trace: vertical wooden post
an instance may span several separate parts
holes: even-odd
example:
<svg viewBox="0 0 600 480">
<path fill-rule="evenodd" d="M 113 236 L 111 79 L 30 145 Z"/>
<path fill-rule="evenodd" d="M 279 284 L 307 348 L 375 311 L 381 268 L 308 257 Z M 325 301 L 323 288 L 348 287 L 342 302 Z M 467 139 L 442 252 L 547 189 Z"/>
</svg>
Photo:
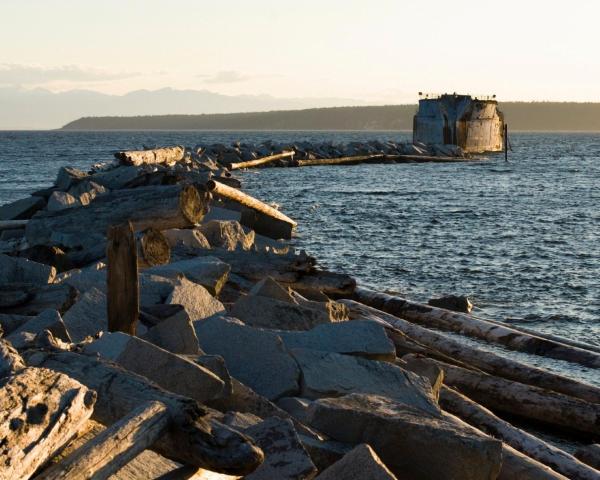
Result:
<svg viewBox="0 0 600 480">
<path fill-rule="evenodd" d="M 136 242 L 131 222 L 110 226 L 107 235 L 107 258 L 108 262 L 107 275 L 107 298 L 108 320 L 108 330 L 112 332 L 119 331 L 134 335 L 139 315 L 139 289 Z"/>
<path fill-rule="evenodd" d="M 504 127 L 504 145 L 505 161 L 508 161 L 508 126 L 505 122 Z"/>
</svg>

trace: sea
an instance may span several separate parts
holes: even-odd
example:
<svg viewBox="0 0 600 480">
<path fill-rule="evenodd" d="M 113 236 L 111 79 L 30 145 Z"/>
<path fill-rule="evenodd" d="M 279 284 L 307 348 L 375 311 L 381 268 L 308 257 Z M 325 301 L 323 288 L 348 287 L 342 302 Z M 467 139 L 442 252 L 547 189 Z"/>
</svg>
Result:
<svg viewBox="0 0 600 480">
<path fill-rule="evenodd" d="M 478 161 L 442 164 L 394 164 L 261 169 L 239 172 L 245 191 L 267 202 L 277 204 L 284 213 L 298 221 L 297 234 L 292 243 L 317 258 L 321 267 L 353 275 L 360 285 L 398 294 L 420 302 L 447 294 L 467 295 L 476 306 L 475 313 L 480 316 L 600 346 L 600 134 L 576 133 L 512 133 L 508 162 L 502 154 L 488 154 Z M 289 143 L 301 140 L 338 143 L 377 140 L 410 141 L 409 132 L 237 131 L 113 131 L 91 132 L 48 131 L 0 131 L 0 205 L 27 196 L 31 191 L 52 185 L 60 166 L 68 165 L 87 170 L 95 162 L 110 161 L 117 150 L 177 144 L 192 146 L 203 143 L 261 142 L 267 140 Z M 500 347 L 478 342 L 479 346 L 600 386 L 600 372 L 560 361 L 506 351 Z"/>
</svg>

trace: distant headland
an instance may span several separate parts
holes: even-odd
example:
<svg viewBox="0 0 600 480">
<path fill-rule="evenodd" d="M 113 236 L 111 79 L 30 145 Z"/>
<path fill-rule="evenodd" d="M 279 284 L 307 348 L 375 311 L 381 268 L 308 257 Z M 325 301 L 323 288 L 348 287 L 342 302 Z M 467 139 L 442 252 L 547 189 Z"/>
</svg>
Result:
<svg viewBox="0 0 600 480">
<path fill-rule="evenodd" d="M 404 105 L 339 107 L 240 113 L 187 115 L 102 116 L 80 118 L 63 126 L 61 130 L 389 130 L 412 131 L 413 119 L 417 105 Z M 550 102 L 500 102 L 500 109 L 504 112 L 511 131 L 600 131 L 600 103 Z"/>
</svg>

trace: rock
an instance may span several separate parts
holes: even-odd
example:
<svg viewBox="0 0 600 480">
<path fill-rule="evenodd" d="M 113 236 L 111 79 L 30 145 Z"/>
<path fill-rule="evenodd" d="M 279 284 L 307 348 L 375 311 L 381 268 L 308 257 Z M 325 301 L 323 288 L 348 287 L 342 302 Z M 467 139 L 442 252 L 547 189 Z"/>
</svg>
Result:
<svg viewBox="0 0 600 480">
<path fill-rule="evenodd" d="M 394 344 L 388 337 L 383 327 L 373 322 L 357 320 L 354 321 L 321 324 L 308 331 L 275 331 L 283 340 L 288 349 L 300 348 L 360 356 L 372 359 L 394 361 L 396 352 Z"/>
<path fill-rule="evenodd" d="M 379 458 L 372 448 L 366 444 L 362 444 L 357 446 L 340 460 L 322 472 L 317 478 L 317 480 L 361 480 L 365 479 L 374 480 L 397 480 L 397 478 L 386 466 Z"/>
<path fill-rule="evenodd" d="M 263 419 L 251 413 L 233 412 L 227 412 L 224 416 L 221 422 L 238 430 L 244 430 L 250 427 L 261 423 Z"/>
<path fill-rule="evenodd" d="M 342 303 L 329 300 L 325 295 L 326 300 L 309 300 L 295 291 L 290 289 L 290 293 L 299 305 L 301 305 L 318 310 L 322 311 L 331 318 L 332 321 L 345 321 L 349 320 L 349 310 L 347 306 Z"/>
<path fill-rule="evenodd" d="M 211 220 L 202 224 L 198 229 L 206 238 L 212 247 L 217 247 L 232 251 L 240 248 L 244 250 L 250 250 L 254 244 L 255 234 L 251 229 L 247 234 L 239 222 L 234 220 Z"/>
<path fill-rule="evenodd" d="M 106 264 L 102 262 L 96 262 L 96 263 L 85 268 L 81 269 L 73 269 L 57 275 L 55 283 L 62 283 L 70 285 L 77 289 L 81 293 L 85 292 L 92 288 L 95 288 L 102 291 L 106 291 Z"/>
<path fill-rule="evenodd" d="M 368 360 L 358 357 L 305 349 L 290 349 L 301 370 L 301 396 L 312 399 L 327 397 L 338 397 L 352 393 L 372 394 L 385 396 L 396 401 L 432 415 L 439 415 L 440 410 L 428 381 L 417 375 L 390 363 Z"/>
<path fill-rule="evenodd" d="M 62 166 L 59 170 L 55 184 L 59 189 L 65 192 L 78 183 L 89 176 L 84 172 L 75 168 L 67 166 Z"/>
<path fill-rule="evenodd" d="M 79 204 L 84 206 L 89 204 L 92 200 L 98 196 L 108 192 L 108 190 L 103 186 L 90 180 L 85 180 L 70 188 L 68 192 L 71 196 L 72 195 Z"/>
<path fill-rule="evenodd" d="M 0 231 L 0 241 L 15 240 L 19 240 L 23 238 L 25 234 L 25 232 L 24 228 L 19 228 L 17 229 L 12 229 L 4 230 Z"/>
<path fill-rule="evenodd" d="M 490 437 L 475 434 L 461 425 L 451 423 L 438 415 L 431 415 L 384 397 L 373 395 L 352 394 L 341 398 L 322 399 L 314 402 L 310 408 L 311 426 L 339 441 L 351 443 L 369 443 L 390 470 L 399 477 L 417 480 L 443 479 L 454 480 L 495 480 L 501 468 L 502 443 Z"/>
<path fill-rule="evenodd" d="M 258 424 L 242 430 L 244 433 L 252 438 L 265 454 L 265 460 L 254 472 L 243 478 L 247 480 L 270 480 L 274 479 L 283 480 L 289 479 L 293 480 L 312 479 L 316 476 L 317 470 L 310 457 L 302 445 L 294 428 L 293 423 L 289 420 L 276 417 L 270 417 Z"/>
<path fill-rule="evenodd" d="M 211 247 L 205 236 L 197 229 L 170 229 L 162 231 L 163 235 L 165 236 L 171 247 L 182 246 L 190 248 L 197 248 L 210 249 Z"/>
<path fill-rule="evenodd" d="M 147 333 L 142 336 L 143 339 L 156 345 L 170 352 L 178 354 L 199 354 L 199 346 L 197 337 L 188 314 L 183 309 L 182 311 L 164 320 L 157 325 L 149 329 Z"/>
<path fill-rule="evenodd" d="M 218 295 L 227 280 L 230 269 L 229 265 L 215 257 L 209 256 L 207 257 L 196 257 L 186 260 L 182 260 L 167 264 L 153 267 L 145 270 L 145 274 L 162 276 L 166 278 L 177 278 L 182 274 L 189 280 L 203 286 L 206 289 L 213 295 Z"/>
<path fill-rule="evenodd" d="M 82 204 L 74 197 L 70 194 L 66 192 L 60 191 L 53 192 L 48 201 L 47 208 L 48 211 L 57 211 L 79 206 Z"/>
<path fill-rule="evenodd" d="M 209 211 L 208 212 L 203 219 L 204 224 L 214 220 L 225 221 L 239 221 L 241 218 L 241 212 L 239 211 L 221 207 L 215 205 L 215 201 L 213 200 L 210 205 Z"/>
<path fill-rule="evenodd" d="M 63 319 L 69 334 L 73 342 L 78 343 L 82 341 L 87 337 L 96 335 L 99 331 L 106 331 L 108 327 L 107 308 L 107 301 L 105 293 L 93 287 L 82 295 L 76 303 L 64 314 Z"/>
<path fill-rule="evenodd" d="M 36 196 L 31 196 L 26 198 L 18 200 L 14 202 L 0 206 L 0 220 L 18 220 L 29 219 L 38 211 L 42 209 L 46 206 L 46 202 L 42 197 Z"/>
<path fill-rule="evenodd" d="M 202 286 L 188 280 L 184 277 L 174 280 L 174 286 L 172 291 L 167 298 L 165 303 L 170 304 L 178 304 L 183 306 L 193 321 L 207 318 L 217 313 L 226 311 L 223 304 L 217 300 Z"/>
<path fill-rule="evenodd" d="M 58 311 L 62 314 L 73 305 L 77 295 L 76 289 L 68 285 L 60 285 L 50 284 L 38 286 L 32 284 L 22 283 L 11 283 L 9 284 L 0 284 L 0 305 L 4 314 L 35 316 L 47 309 L 53 309 Z"/>
<path fill-rule="evenodd" d="M 83 350 L 85 354 L 91 355 L 96 354 L 105 359 L 113 361 L 126 369 L 143 376 L 169 391 L 193 398 L 202 403 L 219 397 L 223 395 L 224 382 L 211 372 L 197 364 L 183 357 L 173 354 L 139 338 L 121 332 L 103 333 L 99 339 L 85 345 Z"/>
<path fill-rule="evenodd" d="M 192 355 L 181 355 L 189 360 L 212 372 L 223 381 L 225 385 L 223 391 L 224 396 L 212 401 L 211 405 L 217 402 L 222 402 L 224 398 L 229 398 L 232 394 L 234 381 L 231 377 L 224 360 L 222 356 L 206 354 L 199 349 L 200 354 Z M 235 409 L 228 408 L 224 410 L 230 411 Z"/>
<path fill-rule="evenodd" d="M 310 456 L 313 462 L 319 471 L 322 471 L 343 458 L 343 456 L 352 450 L 353 445 L 348 444 L 327 439 L 317 438 L 299 433 L 298 435 L 302 444 Z"/>
<path fill-rule="evenodd" d="M 239 323 L 232 319 L 214 317 L 206 320 L 193 322 L 200 346 L 206 353 L 220 355 L 224 358 L 231 375 L 260 394 L 271 400 L 284 396 L 295 395 L 299 390 L 299 370 L 295 361 L 287 352 L 281 339 L 277 334 L 264 330 L 256 329 Z"/>
<path fill-rule="evenodd" d="M 13 314 L 0 314 L 0 326 L 2 334 L 6 336 L 15 331 L 30 320 L 36 317 L 34 316 L 21 315 Z"/>
<path fill-rule="evenodd" d="M 468 297 L 462 296 L 450 295 L 435 299 L 430 299 L 428 302 L 429 305 L 436 307 L 459 312 L 469 313 L 473 310 L 473 305 Z"/>
<path fill-rule="evenodd" d="M 56 337 L 65 342 L 71 343 L 71 341 L 65 325 L 58 311 L 54 310 L 45 310 L 19 327 L 6 337 L 13 345 L 16 348 L 23 348 L 25 344 L 20 334 L 26 332 L 31 333 L 35 335 L 45 330 L 50 331 L 54 337 Z"/>
<path fill-rule="evenodd" d="M 4 339 L 0 339 L 0 379 L 13 375 L 26 367 L 26 365 L 23 359 L 12 345 Z"/>
<path fill-rule="evenodd" d="M 262 296 L 252 295 L 248 295 L 239 299 L 233 306 L 231 312 L 232 316 L 240 319 L 245 323 L 257 327 L 285 330 L 308 330 L 320 324 L 329 323 L 333 321 L 325 312 L 309 307 L 289 303 Z"/>
<path fill-rule="evenodd" d="M 439 399 L 440 390 L 442 386 L 444 378 L 444 373 L 443 369 L 423 356 L 416 354 L 409 354 L 402 357 L 403 363 L 402 368 L 415 373 L 427 379 L 431 385 L 436 401 Z"/>
<path fill-rule="evenodd" d="M 124 188 L 130 181 L 134 180 L 137 176 L 143 172 L 143 169 L 133 166 L 121 166 L 104 172 L 100 172 L 90 176 L 89 179 L 95 183 L 103 186 L 111 190 Z"/>
<path fill-rule="evenodd" d="M 249 292 L 249 295 L 261 296 L 293 304 L 298 304 L 288 289 L 282 286 L 271 277 L 267 276 L 255 284 Z"/>
<path fill-rule="evenodd" d="M 581 446 L 575 452 L 574 456 L 581 461 L 591 466 L 596 469 L 600 470 L 600 444 L 591 444 L 589 445 Z"/>
<path fill-rule="evenodd" d="M 0 283 L 17 283 L 21 282 L 39 285 L 52 283 L 56 275 L 56 269 L 50 266 L 28 260 L 28 259 L 0 254 Z"/>
<path fill-rule="evenodd" d="M 18 256 L 29 259 L 29 260 L 55 267 L 59 273 L 72 269 L 73 267 L 65 252 L 57 246 L 35 245 L 19 251 Z"/>
<path fill-rule="evenodd" d="M 294 418 L 303 423 L 308 423 L 308 409 L 313 400 L 299 397 L 283 397 L 276 401 L 277 406 L 281 408 L 290 414 Z"/>
</svg>

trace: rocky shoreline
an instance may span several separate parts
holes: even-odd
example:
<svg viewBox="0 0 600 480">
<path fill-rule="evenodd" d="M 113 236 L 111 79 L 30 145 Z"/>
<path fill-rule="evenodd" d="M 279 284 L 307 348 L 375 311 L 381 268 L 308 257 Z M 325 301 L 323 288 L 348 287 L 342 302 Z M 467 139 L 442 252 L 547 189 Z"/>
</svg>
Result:
<svg viewBox="0 0 600 480">
<path fill-rule="evenodd" d="M 353 164 L 363 162 L 461 161 L 469 159 L 455 148 L 384 142 L 286 145 L 268 142 L 258 145 L 203 145 L 117 152 L 115 161 L 96 164 L 88 173 L 64 166 L 58 173 L 55 185 L 0 208 L 0 370 L 3 441 L 1 478 L 110 478 L 387 479 L 599 479 L 600 388 L 458 342 L 442 331 L 451 331 L 529 353 L 564 360 L 593 369 L 600 368 L 598 347 L 524 331 L 459 312 L 362 289 L 351 276 L 320 269 L 316 258 L 288 247 L 297 223 L 278 209 L 244 193 L 231 172 L 241 168 Z M 588 444 L 573 456 L 505 420 L 512 417 L 542 423 L 560 436 L 564 430 Z"/>
</svg>

